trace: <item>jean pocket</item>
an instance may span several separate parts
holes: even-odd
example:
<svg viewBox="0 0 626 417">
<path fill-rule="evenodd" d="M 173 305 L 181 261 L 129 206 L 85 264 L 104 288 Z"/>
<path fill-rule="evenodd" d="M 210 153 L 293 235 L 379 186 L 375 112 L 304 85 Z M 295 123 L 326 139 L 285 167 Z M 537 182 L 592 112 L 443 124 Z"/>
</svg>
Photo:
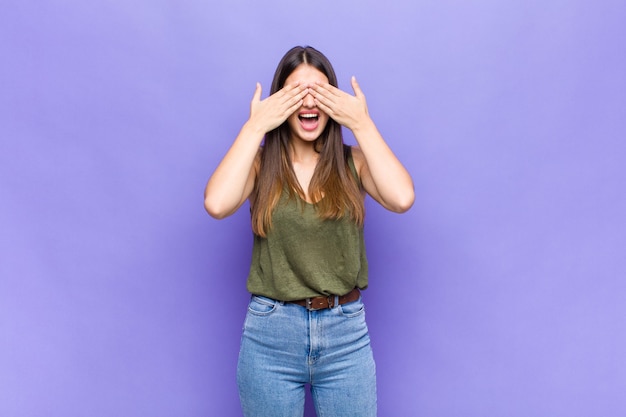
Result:
<svg viewBox="0 0 626 417">
<path fill-rule="evenodd" d="M 365 313 L 365 308 L 364 304 L 360 298 L 353 302 L 346 303 L 339 306 L 339 310 L 344 317 L 357 317 Z"/>
<path fill-rule="evenodd" d="M 253 314 L 259 316 L 266 316 L 270 314 L 275 311 L 279 303 L 275 300 L 266 297 L 256 296 L 252 296 L 248 307 L 248 311 Z"/>
</svg>

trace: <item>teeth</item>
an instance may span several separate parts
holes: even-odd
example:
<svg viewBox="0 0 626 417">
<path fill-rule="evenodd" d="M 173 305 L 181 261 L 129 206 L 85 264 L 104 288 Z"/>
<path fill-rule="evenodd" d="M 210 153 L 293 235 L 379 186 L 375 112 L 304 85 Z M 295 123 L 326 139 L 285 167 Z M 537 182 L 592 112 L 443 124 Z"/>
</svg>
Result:
<svg viewBox="0 0 626 417">
<path fill-rule="evenodd" d="M 316 118 L 319 116 L 316 114 L 301 114 L 300 117 L 303 118 Z"/>
</svg>

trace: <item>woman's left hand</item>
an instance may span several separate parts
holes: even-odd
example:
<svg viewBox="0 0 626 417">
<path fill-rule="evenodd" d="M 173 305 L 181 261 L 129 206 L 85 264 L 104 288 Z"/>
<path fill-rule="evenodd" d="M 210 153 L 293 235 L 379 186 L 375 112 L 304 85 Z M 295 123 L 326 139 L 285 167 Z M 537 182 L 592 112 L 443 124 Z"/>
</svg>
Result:
<svg viewBox="0 0 626 417">
<path fill-rule="evenodd" d="M 338 123 L 354 131 L 369 120 L 369 115 L 365 97 L 354 76 L 351 79 L 351 83 L 355 96 L 351 95 L 327 83 L 318 83 L 310 87 L 314 93 L 315 102 L 319 109 L 323 111 Z"/>
</svg>

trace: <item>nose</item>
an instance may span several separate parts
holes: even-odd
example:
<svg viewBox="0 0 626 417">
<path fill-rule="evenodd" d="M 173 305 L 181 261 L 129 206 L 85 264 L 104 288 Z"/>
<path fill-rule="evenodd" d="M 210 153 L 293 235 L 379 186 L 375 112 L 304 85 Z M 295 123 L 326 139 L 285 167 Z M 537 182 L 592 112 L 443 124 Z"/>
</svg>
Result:
<svg viewBox="0 0 626 417">
<path fill-rule="evenodd" d="M 313 95 L 310 93 L 306 95 L 303 100 L 303 106 L 309 108 L 315 107 L 315 101 Z"/>
</svg>

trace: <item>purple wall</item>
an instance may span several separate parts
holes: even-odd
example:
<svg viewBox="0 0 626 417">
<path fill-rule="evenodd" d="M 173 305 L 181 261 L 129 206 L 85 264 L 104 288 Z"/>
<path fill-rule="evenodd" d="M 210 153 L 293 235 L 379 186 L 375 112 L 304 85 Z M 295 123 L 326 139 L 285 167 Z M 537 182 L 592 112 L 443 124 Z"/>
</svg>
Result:
<svg viewBox="0 0 626 417">
<path fill-rule="evenodd" d="M 0 413 L 1 417 L 240 416 L 235 380 L 236 358 L 246 303 L 245 279 L 252 245 L 246 209 L 218 223 L 203 212 L 202 195 L 206 180 L 245 121 L 256 80 L 262 83 L 266 95 L 274 68 L 285 50 L 297 44 L 311 44 L 330 56 L 345 90 L 351 75 L 357 75 L 379 128 L 415 178 L 417 202 L 409 213 L 395 216 L 368 202 L 366 235 L 371 267 L 371 285 L 365 296 L 378 369 L 380 416 L 616 417 L 626 415 L 623 393 L 626 382 L 626 192 L 626 2 L 614 0 L 524 1 L 520 0 L 410 1 L 261 2 L 151 1 L 8 0 L 0 6 Z"/>
</svg>

